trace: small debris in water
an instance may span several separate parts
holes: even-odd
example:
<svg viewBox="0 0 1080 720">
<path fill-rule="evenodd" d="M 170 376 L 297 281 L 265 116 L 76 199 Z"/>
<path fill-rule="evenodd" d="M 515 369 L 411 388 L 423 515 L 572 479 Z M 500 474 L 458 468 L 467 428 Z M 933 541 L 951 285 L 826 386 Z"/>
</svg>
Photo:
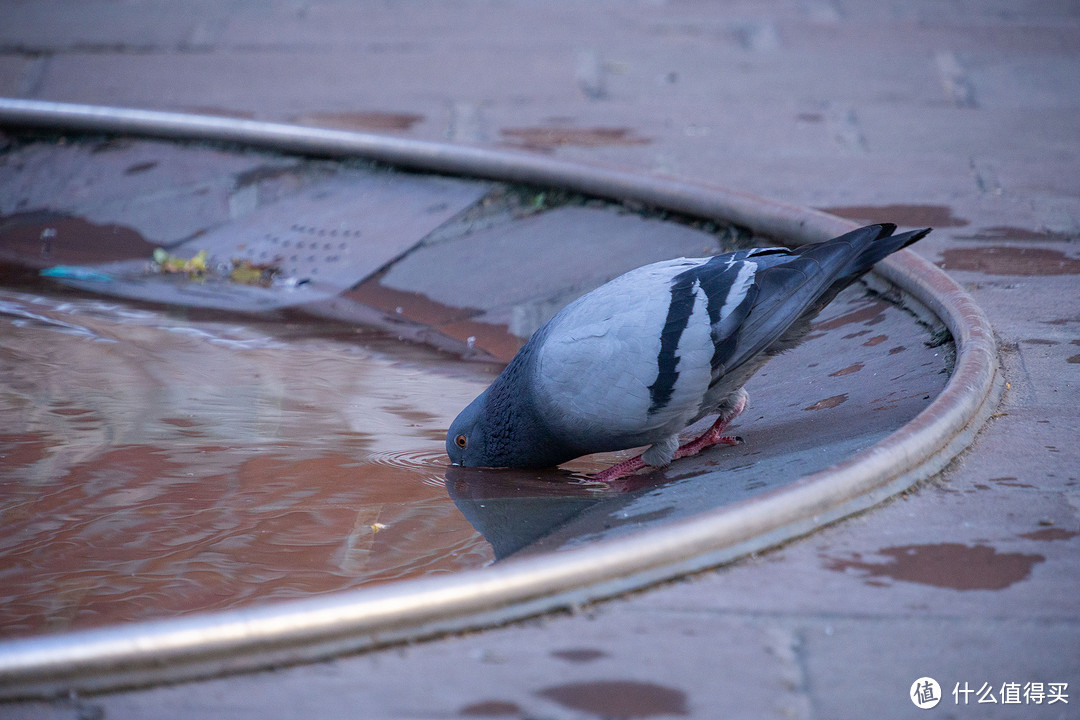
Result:
<svg viewBox="0 0 1080 720">
<path fill-rule="evenodd" d="M 229 273 L 229 279 L 237 283 L 267 287 L 271 285 L 279 272 L 278 268 L 271 264 L 256 264 L 246 260 L 233 258 L 232 263 L 232 269 Z"/>
<path fill-rule="evenodd" d="M 153 253 L 153 268 L 155 272 L 170 274 L 186 273 L 190 278 L 200 278 L 204 276 L 207 270 L 207 250 L 201 250 L 191 258 L 182 258 L 169 254 L 164 248 L 156 248 Z"/>
<path fill-rule="evenodd" d="M 280 268 L 272 263 L 256 263 L 246 259 L 234 258 L 229 263 L 220 263 L 213 267 L 209 263 L 207 250 L 201 250 L 191 258 L 184 258 L 172 255 L 162 247 L 154 250 L 151 271 L 162 274 L 186 274 L 191 280 L 202 280 L 211 275 L 239 284 L 252 286 L 269 287 L 278 284 L 290 289 L 308 281 L 290 277 L 284 278 L 280 277 Z"/>
<path fill-rule="evenodd" d="M 304 278 L 288 277 L 279 279 L 275 275 L 275 284 L 286 289 L 295 289 L 295 288 L 306 284 L 310 282 L 308 278 Z"/>
<path fill-rule="evenodd" d="M 79 266 L 58 265 L 40 271 L 40 275 L 44 277 L 48 277 L 69 279 L 85 281 L 106 282 L 110 282 L 114 279 L 109 275 L 90 268 Z"/>
</svg>

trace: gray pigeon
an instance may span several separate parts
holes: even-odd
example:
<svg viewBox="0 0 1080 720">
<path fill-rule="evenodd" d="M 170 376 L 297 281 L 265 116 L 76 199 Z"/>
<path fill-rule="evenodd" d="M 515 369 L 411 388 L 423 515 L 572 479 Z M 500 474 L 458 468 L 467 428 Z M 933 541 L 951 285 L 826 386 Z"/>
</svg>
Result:
<svg viewBox="0 0 1080 720">
<path fill-rule="evenodd" d="M 537 330 L 493 383 L 458 415 L 448 431 L 446 450 L 454 466 L 546 468 L 586 454 L 651 445 L 643 454 L 599 473 L 595 479 L 611 481 L 648 466 L 663 466 L 713 445 L 739 442 L 723 434 L 727 426 L 744 408 L 748 397 L 742 385 L 771 357 L 797 345 L 809 331 L 812 320 L 838 293 L 884 257 L 926 236 L 930 228 L 895 235 L 893 223 L 864 227 L 827 241 L 794 249 L 758 247 L 705 258 L 682 258 L 654 263 L 626 273 L 572 302 Z M 711 414 L 719 415 L 714 425 L 699 438 L 680 447 L 677 436 L 687 426 Z"/>
</svg>

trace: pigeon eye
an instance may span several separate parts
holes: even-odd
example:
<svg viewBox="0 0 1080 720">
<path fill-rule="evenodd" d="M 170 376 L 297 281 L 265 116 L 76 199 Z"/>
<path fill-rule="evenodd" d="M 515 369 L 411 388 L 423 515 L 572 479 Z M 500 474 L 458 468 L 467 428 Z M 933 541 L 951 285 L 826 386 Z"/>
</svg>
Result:
<svg viewBox="0 0 1080 720">
<path fill-rule="evenodd" d="M 462 449 L 466 449 L 468 444 L 467 437 L 463 434 L 458 434 L 455 439 L 455 443 L 458 447 Z"/>
</svg>

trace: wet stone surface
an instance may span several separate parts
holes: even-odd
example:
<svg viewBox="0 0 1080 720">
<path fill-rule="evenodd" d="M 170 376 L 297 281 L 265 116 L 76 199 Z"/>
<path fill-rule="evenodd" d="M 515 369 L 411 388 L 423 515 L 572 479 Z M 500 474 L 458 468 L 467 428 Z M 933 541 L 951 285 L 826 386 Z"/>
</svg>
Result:
<svg viewBox="0 0 1080 720">
<path fill-rule="evenodd" d="M 830 558 L 826 559 L 826 567 L 840 572 L 855 571 L 866 577 L 865 583 L 869 585 L 885 585 L 884 577 L 896 581 L 910 582 L 957 590 L 1000 590 L 1028 578 L 1034 566 L 1046 559 L 1042 554 L 1000 553 L 993 548 L 983 545 L 970 546 L 956 543 L 943 543 L 934 545 L 916 545 L 882 548 L 876 554 L 890 559 L 883 562 L 865 561 L 860 554 L 848 559 Z"/>
<path fill-rule="evenodd" d="M 537 694 L 562 706 L 606 718 L 621 719 L 680 716 L 688 715 L 685 691 L 653 683 L 632 681 L 592 681 L 566 684 L 541 689 Z"/>
<path fill-rule="evenodd" d="M 31 276 L 38 270 L 57 265 L 76 265 L 134 259 L 144 260 L 153 253 L 154 246 L 129 227 L 117 224 L 97 224 L 78 217 L 47 211 L 14 213 L 3 218 L 0 236 L 0 262 L 26 269 Z"/>
<path fill-rule="evenodd" d="M 49 209 L 82 218 L 91 223 L 119 225 L 134 231 L 154 245 L 169 246 L 239 217 L 260 204 L 269 203 L 326 174 L 322 165 L 309 165 L 307 172 L 297 172 L 303 166 L 297 159 L 250 152 L 237 152 L 197 145 L 176 146 L 153 141 L 112 138 L 46 138 L 38 140 L 22 138 L 0 156 L 0 217 Z"/>
<path fill-rule="evenodd" d="M 1071 275 L 1080 274 L 1080 257 L 1076 257 L 1061 250 L 1046 248 L 989 245 L 969 248 L 952 248 L 945 251 L 940 265 L 945 269 L 956 271 L 967 271 L 990 275 L 1035 276 Z"/>
</svg>

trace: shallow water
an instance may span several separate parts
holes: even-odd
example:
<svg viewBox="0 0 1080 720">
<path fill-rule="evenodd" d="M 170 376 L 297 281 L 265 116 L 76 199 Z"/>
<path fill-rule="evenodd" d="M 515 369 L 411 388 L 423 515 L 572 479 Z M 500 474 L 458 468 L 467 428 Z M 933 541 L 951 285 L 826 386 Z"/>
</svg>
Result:
<svg viewBox="0 0 1080 720">
<path fill-rule="evenodd" d="M 774 359 L 750 384 L 755 409 L 738 423 L 749 443 L 603 486 L 586 477 L 634 452 L 593 455 L 545 472 L 449 468 L 444 433 L 455 415 L 492 380 L 498 369 L 342 324 L 284 315 L 262 318 L 143 305 L 68 293 L 31 281 L 0 288 L 0 638 L 224 609 L 472 568 L 496 561 L 612 538 L 771 490 L 877 441 L 918 413 L 944 385 L 943 358 L 923 341 L 927 333 L 894 306 L 856 291 L 837 299 L 800 350 Z M 803 410 L 829 415 L 813 423 L 801 417 Z M 857 372 L 875 380 L 852 384 Z"/>
<path fill-rule="evenodd" d="M 339 324 L 258 320 L 156 309 L 114 301 L 0 288 L 0 637 L 235 607 L 255 601 L 298 597 L 397 579 L 483 566 L 493 559 L 492 549 L 459 512 L 446 492 L 445 431 L 455 414 L 489 383 L 495 370 Z"/>
</svg>

